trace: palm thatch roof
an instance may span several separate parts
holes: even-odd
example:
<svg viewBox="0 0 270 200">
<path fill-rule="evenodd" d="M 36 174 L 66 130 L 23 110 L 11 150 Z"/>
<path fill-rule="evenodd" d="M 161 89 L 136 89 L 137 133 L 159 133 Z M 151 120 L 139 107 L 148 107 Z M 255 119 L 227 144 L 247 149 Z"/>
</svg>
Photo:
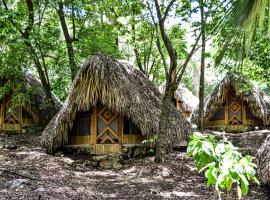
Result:
<svg viewBox="0 0 270 200">
<path fill-rule="evenodd" d="M 258 151 L 256 158 L 258 167 L 257 172 L 259 176 L 262 183 L 270 185 L 270 135 L 268 135 L 268 136 L 264 142 L 263 144 Z"/>
<path fill-rule="evenodd" d="M 195 96 L 193 95 L 191 91 L 182 84 L 179 84 L 178 88 L 175 93 L 174 96 L 174 97 L 182 102 L 182 106 L 185 111 L 193 112 L 193 110 L 195 110 L 199 103 L 199 99 Z"/>
<path fill-rule="evenodd" d="M 62 108 L 59 112 L 44 130 L 42 138 L 42 143 L 49 153 L 54 153 L 57 148 L 68 142 L 68 131 L 72 126 L 77 112 L 81 111 L 85 111 L 95 106 L 99 102 L 106 106 L 112 110 L 120 113 L 129 118 L 141 131 L 143 135 L 148 135 L 158 133 L 159 116 L 161 112 L 162 96 L 155 86 L 138 70 L 127 63 L 118 61 L 105 55 L 100 54 L 91 56 L 83 65 L 75 78 L 71 87 L 69 95 Z M 190 130 L 190 126 L 181 113 L 171 104 L 169 125 L 170 129 L 168 135 L 170 135 L 169 141 L 172 142 L 182 141 L 187 139 Z"/>
<path fill-rule="evenodd" d="M 199 99 L 194 95 L 192 93 L 184 84 L 180 83 L 177 89 L 174 94 L 174 98 L 181 101 L 182 103 L 182 107 L 184 110 L 192 113 L 197 107 L 199 102 Z M 159 90 L 161 93 L 163 95 L 165 91 L 165 84 L 162 84 L 159 88 Z"/>
<path fill-rule="evenodd" d="M 229 91 L 233 89 L 237 95 L 241 95 L 243 99 L 247 104 L 252 114 L 257 118 L 262 120 L 265 125 L 270 125 L 270 100 L 260 88 L 243 77 L 236 74 L 228 73 L 219 83 L 211 94 L 205 98 L 204 102 L 205 120 L 209 120 L 216 112 L 220 106 L 224 103 L 229 92 Z M 198 119 L 198 106 L 197 109 L 193 112 L 191 122 L 196 123 Z"/>
<path fill-rule="evenodd" d="M 21 86 L 19 90 L 25 94 L 27 98 L 22 98 L 21 97 L 20 102 L 23 108 L 32 115 L 35 123 L 39 125 L 44 125 L 48 124 L 51 119 L 53 118 L 56 113 L 55 112 L 59 111 L 61 107 L 61 103 L 56 96 L 52 93 L 53 96 L 55 109 L 54 110 L 52 106 L 47 99 L 41 83 L 30 73 L 26 72 L 23 77 L 20 81 Z M 0 85 L 3 86 L 9 82 L 11 80 L 6 78 L 8 77 L 0 76 Z M 12 93 L 17 89 L 15 88 L 10 88 L 4 92 L 7 94 Z M 0 96 L 3 98 L 5 95 Z"/>
</svg>

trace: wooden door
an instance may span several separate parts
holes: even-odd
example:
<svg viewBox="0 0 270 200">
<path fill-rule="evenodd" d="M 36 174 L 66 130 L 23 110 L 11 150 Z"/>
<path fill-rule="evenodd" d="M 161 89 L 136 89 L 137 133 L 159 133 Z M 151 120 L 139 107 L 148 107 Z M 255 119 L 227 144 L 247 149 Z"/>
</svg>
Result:
<svg viewBox="0 0 270 200">
<path fill-rule="evenodd" d="M 21 132 L 22 112 L 22 111 L 21 107 L 15 108 L 12 107 L 12 103 L 10 99 L 8 98 L 7 97 L 4 101 L 3 106 L 3 121 L 2 130 L 6 131 L 17 132 Z"/>
<path fill-rule="evenodd" d="M 237 96 L 235 92 L 231 92 L 228 97 L 228 124 L 231 125 L 243 125 L 243 105 L 241 96 Z"/>
<path fill-rule="evenodd" d="M 119 114 L 111 111 L 105 107 L 98 108 L 98 112 L 97 119 L 98 117 L 97 124 L 97 142 L 95 143 L 100 144 L 115 144 L 119 143 L 120 139 L 119 120 Z"/>
<path fill-rule="evenodd" d="M 94 147 L 94 153 L 96 154 L 100 154 L 113 153 L 121 151 L 121 139 L 122 137 L 120 123 L 121 119 L 121 115 L 118 114 L 120 113 L 114 112 L 112 111 L 107 108 L 102 106 L 98 106 L 97 111 L 97 129 L 96 140 L 96 144 Z"/>
</svg>

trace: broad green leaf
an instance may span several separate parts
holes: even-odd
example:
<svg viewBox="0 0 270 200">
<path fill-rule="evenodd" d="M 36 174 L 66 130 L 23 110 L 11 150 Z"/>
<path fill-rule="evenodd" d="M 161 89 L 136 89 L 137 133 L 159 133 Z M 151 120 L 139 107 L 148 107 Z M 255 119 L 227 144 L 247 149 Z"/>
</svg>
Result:
<svg viewBox="0 0 270 200">
<path fill-rule="evenodd" d="M 215 162 L 212 162 L 208 164 L 199 170 L 199 174 L 200 173 L 204 170 L 209 167 L 210 168 L 214 166 L 215 166 Z"/>
<path fill-rule="evenodd" d="M 210 142 L 204 141 L 202 145 L 202 150 L 203 148 L 204 152 L 210 156 L 213 156 L 214 152 L 214 150 L 213 146 Z"/>
<path fill-rule="evenodd" d="M 248 181 L 244 175 L 240 174 L 239 173 L 241 185 L 242 194 L 245 195 L 247 195 L 248 191 L 249 184 Z"/>
</svg>

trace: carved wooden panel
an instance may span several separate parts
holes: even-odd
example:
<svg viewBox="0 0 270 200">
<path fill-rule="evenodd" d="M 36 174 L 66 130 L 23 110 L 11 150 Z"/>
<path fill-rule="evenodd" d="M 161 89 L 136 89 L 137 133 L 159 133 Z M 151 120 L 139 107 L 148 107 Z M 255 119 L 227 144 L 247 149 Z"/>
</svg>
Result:
<svg viewBox="0 0 270 200">
<path fill-rule="evenodd" d="M 4 108 L 4 123 L 9 124 L 19 124 L 20 122 L 20 114 L 21 116 L 20 108 L 12 108 L 12 103 L 8 98 L 6 101 L 5 99 Z"/>
<path fill-rule="evenodd" d="M 97 122 L 97 144 L 115 144 L 119 143 L 120 136 L 119 123 L 119 114 L 115 112 L 109 110 L 108 108 L 104 107 L 100 107 L 99 109 L 98 107 Z"/>
<path fill-rule="evenodd" d="M 234 93 L 236 92 L 231 92 L 228 97 L 228 124 L 231 125 L 242 125 L 243 123 L 243 116 L 242 109 L 243 111 L 242 104 L 242 100 L 241 96 L 238 96 Z"/>
</svg>

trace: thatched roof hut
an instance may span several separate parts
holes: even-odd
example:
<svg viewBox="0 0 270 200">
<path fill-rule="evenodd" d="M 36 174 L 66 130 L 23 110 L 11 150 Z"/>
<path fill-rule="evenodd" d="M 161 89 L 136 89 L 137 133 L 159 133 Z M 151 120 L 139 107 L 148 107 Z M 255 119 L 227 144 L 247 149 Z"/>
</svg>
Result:
<svg viewBox="0 0 270 200">
<path fill-rule="evenodd" d="M 4 126 L 10 131 L 22 131 L 23 126 L 45 126 L 52 119 L 55 114 L 55 112 L 51 105 L 48 101 L 45 94 L 41 84 L 31 73 L 27 72 L 20 81 L 21 85 L 19 89 L 13 87 L 16 87 L 16 84 L 12 84 L 10 79 L 0 76 L 0 86 L 4 89 L 7 84 L 11 84 L 13 86 L 7 88 L 1 96 L 0 100 L 1 104 L 0 111 L 1 109 L 0 123 L 1 129 L 5 130 Z M 20 106 L 16 104 L 16 108 L 13 108 L 12 96 L 17 94 L 19 92 L 23 93 L 25 96 L 19 99 Z M 59 109 L 60 111 L 61 104 L 57 97 L 53 94 L 56 113 Z"/>
<path fill-rule="evenodd" d="M 234 74 L 228 73 L 219 83 L 211 94 L 205 98 L 204 105 L 205 119 L 206 127 L 216 126 L 239 125 L 256 125 L 260 126 L 263 125 L 265 126 L 270 125 L 270 101 L 268 96 L 257 86 L 252 83 L 248 80 L 238 75 Z M 192 116 L 192 122 L 197 124 L 198 118 L 198 108 L 194 112 Z"/>
<path fill-rule="evenodd" d="M 174 94 L 174 97 L 172 101 L 175 107 L 186 117 L 188 121 L 190 121 L 191 113 L 197 108 L 199 101 L 199 99 L 194 95 L 192 93 L 184 84 L 180 83 L 177 89 Z M 165 84 L 162 84 L 159 88 L 159 90 L 161 93 L 163 95 L 165 91 Z"/>
<path fill-rule="evenodd" d="M 191 91 L 182 84 L 179 84 L 178 88 L 176 91 L 174 95 L 175 101 L 175 105 L 185 116 L 189 118 L 192 112 L 195 110 L 199 103 L 199 99 L 194 95 L 193 95 Z"/>
<path fill-rule="evenodd" d="M 262 183 L 270 185 L 270 135 L 268 135 L 268 136 L 264 142 L 263 144 L 258 151 L 256 158 L 258 167 L 257 172 L 259 177 L 262 182 Z"/>
<path fill-rule="evenodd" d="M 91 56 L 83 65 L 75 78 L 71 87 L 69 95 L 62 108 L 45 129 L 43 133 L 42 143 L 49 153 L 54 153 L 57 148 L 69 143 L 69 133 L 72 128 L 77 115 L 82 112 L 86 112 L 92 108 L 98 107 L 98 104 L 102 104 L 111 111 L 127 118 L 139 129 L 142 135 L 147 136 L 158 132 L 159 116 L 161 112 L 161 106 L 162 96 L 155 86 L 138 70 L 127 63 L 118 61 L 110 57 L 101 54 Z M 170 138 L 167 139 L 171 142 L 175 142 L 187 139 L 190 128 L 189 124 L 177 109 L 172 104 L 168 123 L 170 124 L 170 128 L 169 132 Z M 98 142 L 93 140 L 97 133 L 91 133 L 90 144 L 95 144 Z M 99 114 L 95 114 L 95 109 L 91 115 L 99 116 L 104 113 Z M 116 143 L 122 143 L 125 139 L 119 139 Z M 96 125 L 95 118 L 92 124 Z M 97 127 L 91 130 L 96 131 Z M 114 142 L 112 138 L 110 142 Z"/>
<path fill-rule="evenodd" d="M 62 104 L 58 98 L 56 97 L 54 93 L 52 93 L 52 95 L 54 102 L 54 108 L 55 106 L 54 110 L 52 106 L 48 101 L 41 83 L 30 73 L 25 73 L 24 85 L 26 89 L 26 90 L 31 97 L 30 100 L 23 102 L 23 105 L 28 112 L 32 115 L 36 123 L 43 124 L 47 125 L 54 116 L 60 109 L 62 105 Z"/>
</svg>

